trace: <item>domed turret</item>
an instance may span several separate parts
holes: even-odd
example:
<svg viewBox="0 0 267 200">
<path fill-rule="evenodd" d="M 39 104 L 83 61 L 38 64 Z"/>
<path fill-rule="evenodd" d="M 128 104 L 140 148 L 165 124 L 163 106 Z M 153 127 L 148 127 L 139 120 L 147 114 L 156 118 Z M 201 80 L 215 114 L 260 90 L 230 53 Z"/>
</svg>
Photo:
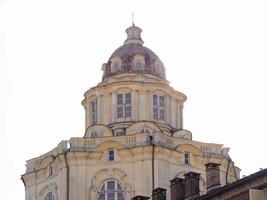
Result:
<svg viewBox="0 0 267 200">
<path fill-rule="evenodd" d="M 103 65 L 103 80 L 111 76 L 126 73 L 146 74 L 150 74 L 165 80 L 166 79 L 165 74 L 165 69 L 162 62 L 154 52 L 146 47 L 143 46 L 143 41 L 141 35 L 142 29 L 138 27 L 133 24 L 132 26 L 126 29 L 127 37 L 123 45 L 116 49 L 110 57 L 107 63 Z"/>
</svg>

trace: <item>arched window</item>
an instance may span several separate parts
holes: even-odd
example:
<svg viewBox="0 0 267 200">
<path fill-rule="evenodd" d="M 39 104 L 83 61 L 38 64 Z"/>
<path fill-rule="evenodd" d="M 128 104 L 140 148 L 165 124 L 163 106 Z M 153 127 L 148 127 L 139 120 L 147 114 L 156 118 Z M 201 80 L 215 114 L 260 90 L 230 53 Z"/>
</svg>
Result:
<svg viewBox="0 0 267 200">
<path fill-rule="evenodd" d="M 120 136 L 125 135 L 125 133 L 123 129 L 117 129 L 113 131 L 114 134 L 112 135 L 116 136 Z"/>
<path fill-rule="evenodd" d="M 51 192 L 49 193 L 48 193 L 45 199 L 46 200 L 55 200 L 54 196 L 52 192 Z"/>
<path fill-rule="evenodd" d="M 107 180 L 101 187 L 97 200 L 125 200 L 122 189 L 120 185 L 117 181 L 113 180 Z"/>
<path fill-rule="evenodd" d="M 92 138 L 99 137 L 99 133 L 97 131 L 93 131 L 91 134 L 91 136 Z"/>
</svg>

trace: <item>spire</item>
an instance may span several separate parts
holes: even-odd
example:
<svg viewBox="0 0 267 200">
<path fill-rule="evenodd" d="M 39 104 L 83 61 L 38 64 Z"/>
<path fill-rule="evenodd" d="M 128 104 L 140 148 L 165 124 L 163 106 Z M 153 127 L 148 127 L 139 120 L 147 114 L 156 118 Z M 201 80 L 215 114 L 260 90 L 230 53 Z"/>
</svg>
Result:
<svg viewBox="0 0 267 200">
<path fill-rule="evenodd" d="M 135 25 L 133 20 L 132 22 L 132 26 L 126 29 L 127 37 L 127 38 L 124 43 L 125 44 L 135 43 L 142 44 L 144 43 L 141 37 L 141 35 L 142 29 L 136 26 Z"/>
<path fill-rule="evenodd" d="M 132 26 L 135 26 L 134 21 L 134 12 L 132 12 Z"/>
</svg>

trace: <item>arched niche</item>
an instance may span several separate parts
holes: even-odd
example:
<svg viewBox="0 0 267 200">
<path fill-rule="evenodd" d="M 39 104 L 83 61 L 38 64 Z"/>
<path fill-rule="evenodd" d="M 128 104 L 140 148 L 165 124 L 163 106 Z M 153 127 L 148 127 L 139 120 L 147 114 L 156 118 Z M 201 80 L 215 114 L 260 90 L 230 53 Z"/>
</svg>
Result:
<svg viewBox="0 0 267 200">
<path fill-rule="evenodd" d="M 112 132 L 113 131 L 104 125 L 98 124 L 97 125 L 93 125 L 87 128 L 87 129 L 85 133 L 84 137 L 106 137 L 113 136 Z"/>
</svg>

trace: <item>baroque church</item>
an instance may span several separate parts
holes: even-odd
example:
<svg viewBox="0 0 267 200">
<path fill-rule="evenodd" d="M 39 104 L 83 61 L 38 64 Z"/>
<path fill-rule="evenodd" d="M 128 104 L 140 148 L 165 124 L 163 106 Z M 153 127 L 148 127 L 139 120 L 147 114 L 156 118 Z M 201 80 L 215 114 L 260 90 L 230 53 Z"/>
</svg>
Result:
<svg viewBox="0 0 267 200">
<path fill-rule="evenodd" d="M 85 134 L 80 137 L 74 137 L 66 141 L 61 141 L 55 148 L 40 156 L 27 161 L 25 174 L 21 177 L 25 187 L 25 200 L 119 200 L 148 199 L 156 188 L 165 188 L 165 195 L 167 200 L 173 200 L 170 188 L 174 181 L 194 176 L 199 181 L 198 190 L 201 195 L 206 194 L 210 184 L 206 180 L 207 166 L 214 168 L 213 174 L 219 171 L 215 170 L 220 168 L 217 182 L 222 186 L 235 181 L 239 179 L 240 169 L 234 165 L 228 153 L 230 149 L 218 144 L 201 142 L 192 140 L 192 133 L 183 128 L 183 111 L 186 95 L 172 88 L 166 78 L 164 65 L 158 56 L 151 50 L 143 45 L 140 28 L 133 24 L 126 31 L 127 37 L 123 45 L 116 49 L 106 63 L 102 64 L 103 77 L 100 83 L 86 91 L 82 103 L 85 110 Z M 208 163 L 217 163 L 212 166 Z"/>
</svg>

